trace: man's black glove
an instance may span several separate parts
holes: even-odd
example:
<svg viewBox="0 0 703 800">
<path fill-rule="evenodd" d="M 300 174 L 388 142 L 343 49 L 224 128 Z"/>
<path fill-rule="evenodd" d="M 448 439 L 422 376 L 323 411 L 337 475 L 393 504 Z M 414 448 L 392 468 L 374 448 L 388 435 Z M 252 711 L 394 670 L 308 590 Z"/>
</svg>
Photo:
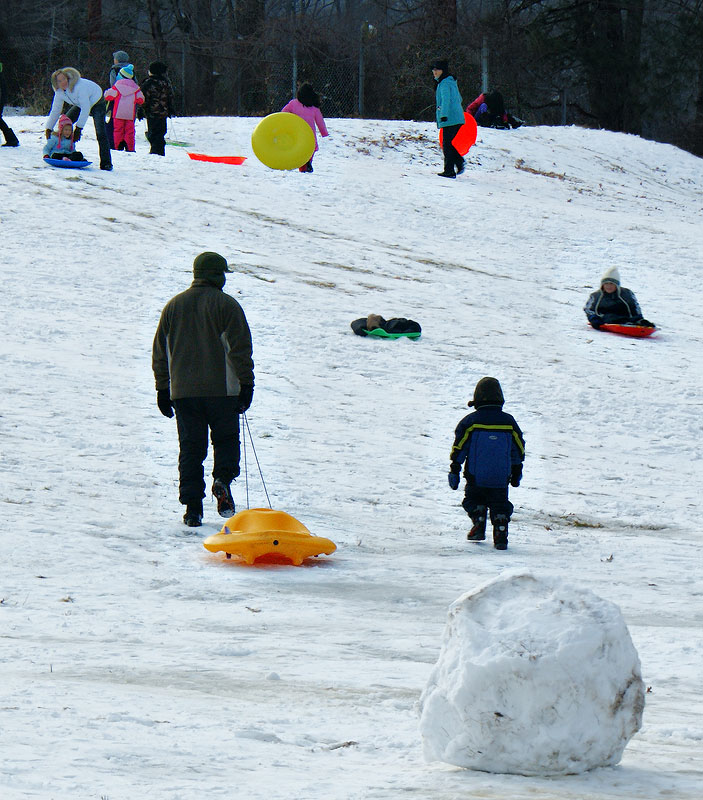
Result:
<svg viewBox="0 0 703 800">
<path fill-rule="evenodd" d="M 523 464 L 513 464 L 511 471 L 510 484 L 514 487 L 518 487 L 521 481 L 523 469 Z"/>
<path fill-rule="evenodd" d="M 457 490 L 459 485 L 460 479 L 460 474 L 458 473 L 450 472 L 448 475 L 448 481 L 449 485 L 452 490 Z"/>
<path fill-rule="evenodd" d="M 74 143 L 79 141 L 81 138 L 82 133 L 82 129 L 80 127 L 76 126 L 74 128 L 73 139 Z"/>
<path fill-rule="evenodd" d="M 170 418 L 174 417 L 174 411 L 172 405 L 170 394 L 170 390 L 166 389 L 157 391 L 157 404 L 160 411 L 165 417 Z"/>
<path fill-rule="evenodd" d="M 136 113 L 136 116 L 137 120 L 142 121 L 144 118 L 144 112 L 141 107 L 142 106 L 138 106 Z"/>
<path fill-rule="evenodd" d="M 254 387 L 253 385 L 242 385 L 240 388 L 240 392 L 237 398 L 238 413 L 242 413 L 246 412 L 252 403 Z"/>
<path fill-rule="evenodd" d="M 595 329 L 599 329 L 604 322 L 604 320 L 600 317 L 595 317 L 590 320 L 590 322 L 591 326 Z"/>
</svg>

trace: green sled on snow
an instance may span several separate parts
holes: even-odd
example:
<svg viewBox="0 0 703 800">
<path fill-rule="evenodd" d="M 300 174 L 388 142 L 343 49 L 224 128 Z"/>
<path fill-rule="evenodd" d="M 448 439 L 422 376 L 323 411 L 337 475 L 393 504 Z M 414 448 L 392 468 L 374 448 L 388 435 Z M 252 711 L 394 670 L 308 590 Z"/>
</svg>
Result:
<svg viewBox="0 0 703 800">
<path fill-rule="evenodd" d="M 381 328 L 377 328 L 370 331 L 366 330 L 366 334 L 370 337 L 393 339 L 403 338 L 416 339 L 420 338 L 421 334 L 420 332 L 399 333 L 389 333 Z"/>
</svg>

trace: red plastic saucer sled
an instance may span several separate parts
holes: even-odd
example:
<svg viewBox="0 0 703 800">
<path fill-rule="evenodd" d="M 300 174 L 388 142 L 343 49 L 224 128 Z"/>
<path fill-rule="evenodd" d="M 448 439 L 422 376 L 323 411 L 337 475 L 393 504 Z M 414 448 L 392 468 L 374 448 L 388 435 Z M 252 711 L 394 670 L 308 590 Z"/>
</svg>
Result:
<svg viewBox="0 0 703 800">
<path fill-rule="evenodd" d="M 643 338 L 648 337 L 656 331 L 656 327 L 636 325 L 634 324 L 625 324 L 605 323 L 600 326 L 599 330 L 637 338 Z"/>
<path fill-rule="evenodd" d="M 464 112 L 465 123 L 459 129 L 452 142 L 453 146 L 461 156 L 465 156 L 471 147 L 475 144 L 477 136 L 477 124 L 475 119 L 469 112 Z M 439 128 L 439 137 L 440 147 L 443 143 L 443 129 Z"/>
</svg>

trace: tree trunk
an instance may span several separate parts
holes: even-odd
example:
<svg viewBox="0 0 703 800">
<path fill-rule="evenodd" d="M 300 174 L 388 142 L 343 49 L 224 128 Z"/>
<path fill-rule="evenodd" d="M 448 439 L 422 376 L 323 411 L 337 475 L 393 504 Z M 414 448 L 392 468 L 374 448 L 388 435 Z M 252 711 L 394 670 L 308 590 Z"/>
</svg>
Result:
<svg viewBox="0 0 703 800">
<path fill-rule="evenodd" d="M 577 11 L 576 39 L 585 71 L 589 96 L 592 112 L 602 126 L 608 130 L 636 133 L 641 133 L 641 64 L 640 55 L 644 0 L 632 0 L 626 3 L 609 0 L 594 0 Z"/>
<path fill-rule="evenodd" d="M 166 45 L 164 39 L 161 23 L 159 0 L 148 0 L 148 11 L 152 36 L 158 60 L 164 60 L 166 55 Z"/>
<path fill-rule="evenodd" d="M 98 39 L 100 35 L 102 22 L 102 5 L 101 0 L 87 0 L 87 28 L 89 41 L 94 41 Z"/>
</svg>

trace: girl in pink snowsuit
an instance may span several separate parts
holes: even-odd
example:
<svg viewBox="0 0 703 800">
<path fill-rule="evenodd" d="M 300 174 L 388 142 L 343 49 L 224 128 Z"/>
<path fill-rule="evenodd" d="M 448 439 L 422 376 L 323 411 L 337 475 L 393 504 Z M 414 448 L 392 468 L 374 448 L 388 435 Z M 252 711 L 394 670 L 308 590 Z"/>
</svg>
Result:
<svg viewBox="0 0 703 800">
<path fill-rule="evenodd" d="M 302 83 L 298 90 L 296 98 L 292 100 L 283 107 L 282 111 L 295 114 L 305 120 L 312 128 L 315 139 L 315 152 L 319 149 L 317 141 L 316 125 L 322 137 L 326 137 L 329 135 L 319 106 L 320 100 L 310 83 Z M 299 168 L 299 172 L 313 172 L 312 161 L 313 155 L 310 160 Z"/>
<path fill-rule="evenodd" d="M 136 106 L 144 103 L 144 97 L 137 83 L 133 80 L 134 70 L 132 65 L 128 64 L 119 71 L 117 80 L 113 86 L 105 91 L 104 95 L 105 99 L 114 101 L 113 112 L 113 139 L 116 150 L 125 149 L 129 152 L 135 152 L 135 126 Z"/>
</svg>

